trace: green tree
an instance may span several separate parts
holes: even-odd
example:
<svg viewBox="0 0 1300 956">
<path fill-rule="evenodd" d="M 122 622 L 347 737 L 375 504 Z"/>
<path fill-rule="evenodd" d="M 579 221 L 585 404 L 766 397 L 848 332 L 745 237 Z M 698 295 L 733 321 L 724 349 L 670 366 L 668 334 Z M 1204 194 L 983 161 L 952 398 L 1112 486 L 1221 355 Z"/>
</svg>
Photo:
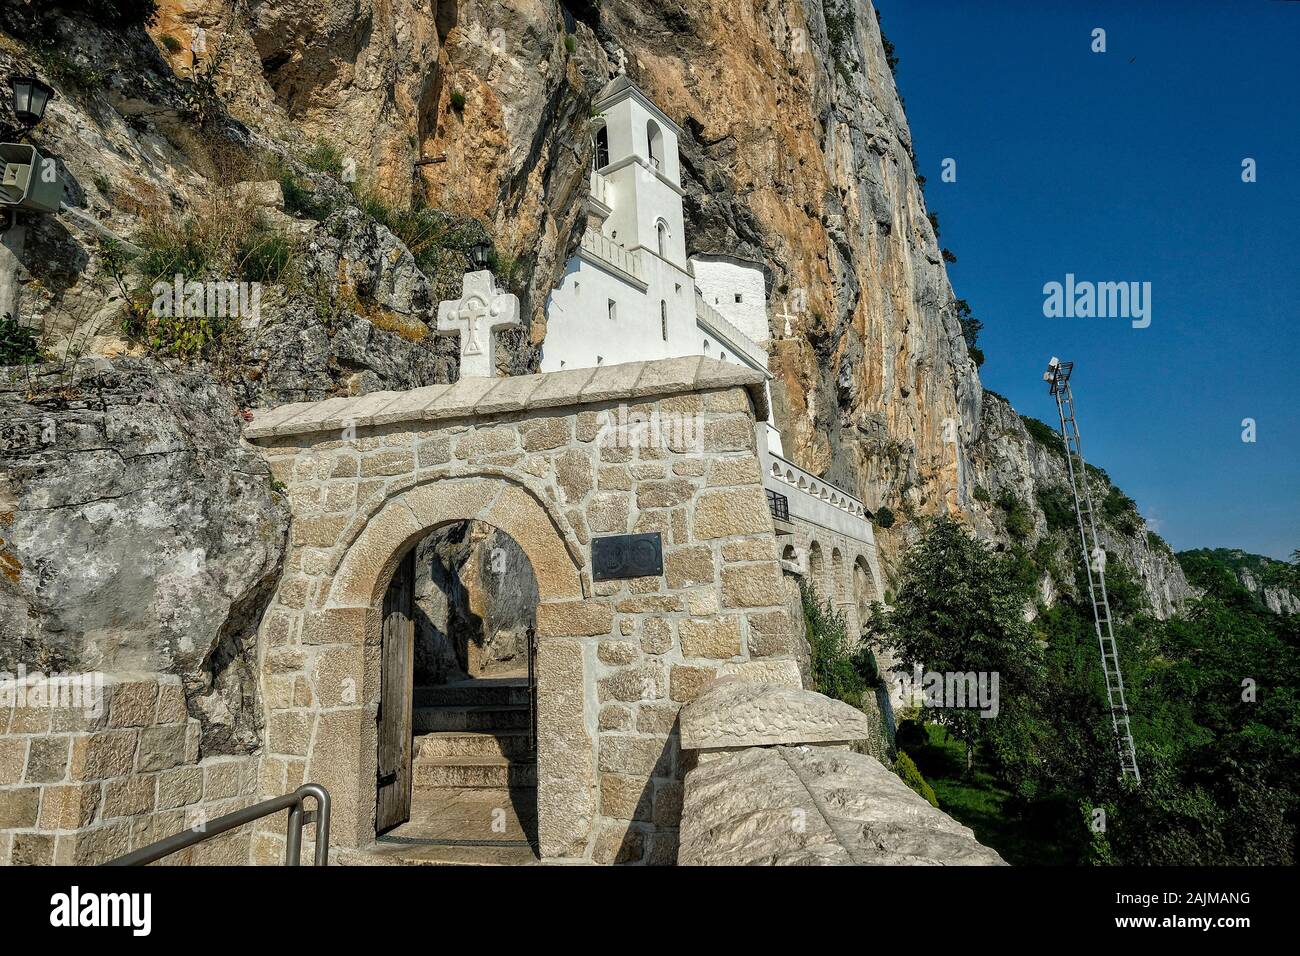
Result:
<svg viewBox="0 0 1300 956">
<path fill-rule="evenodd" d="M 893 652 L 896 672 L 909 673 L 919 666 L 924 671 L 998 675 L 999 717 L 989 719 L 973 708 L 923 707 L 923 717 L 948 728 L 951 734 L 965 744 L 968 771 L 972 768 L 975 748 L 992 733 L 992 726 L 1005 718 L 1009 704 L 1033 693 L 1040 669 L 1040 651 L 1023 616 L 1028 594 L 1009 571 L 1008 562 L 949 517 L 930 520 L 919 539 L 905 554 L 900 569 L 898 590 L 892 609 L 876 608 L 867 630 L 873 645 Z"/>
</svg>

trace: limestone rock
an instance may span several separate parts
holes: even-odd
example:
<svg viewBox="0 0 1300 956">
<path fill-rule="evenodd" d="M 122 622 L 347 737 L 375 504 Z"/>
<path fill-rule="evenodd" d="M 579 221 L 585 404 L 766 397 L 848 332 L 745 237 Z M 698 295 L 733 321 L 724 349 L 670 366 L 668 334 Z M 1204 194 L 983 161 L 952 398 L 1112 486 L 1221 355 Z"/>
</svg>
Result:
<svg viewBox="0 0 1300 956">
<path fill-rule="evenodd" d="M 678 865 L 1002 865 L 999 854 L 977 842 L 972 832 L 929 804 L 873 757 L 836 749 L 785 746 L 748 749 L 720 756 L 691 770 L 686 777 Z"/>
<path fill-rule="evenodd" d="M 871 731 L 866 716 L 848 704 L 789 684 L 757 683 L 738 677 L 723 677 L 711 683 L 680 712 L 681 740 L 683 749 L 705 750 L 802 743 L 848 742 L 867 738 Z"/>
<path fill-rule="evenodd" d="M 240 442 L 241 418 L 229 395 L 205 371 L 169 372 L 161 363 L 135 358 L 83 366 L 75 379 L 34 371 L 32 380 L 12 372 L 0 375 L 0 561 L 6 571 L 0 582 L 0 670 L 13 671 L 19 662 L 44 669 L 167 672 L 183 677 L 190 714 L 202 720 L 205 753 L 246 752 L 258 745 L 260 722 L 254 661 L 256 629 L 265 603 L 280 574 L 289 514 L 260 455 Z"/>
</svg>

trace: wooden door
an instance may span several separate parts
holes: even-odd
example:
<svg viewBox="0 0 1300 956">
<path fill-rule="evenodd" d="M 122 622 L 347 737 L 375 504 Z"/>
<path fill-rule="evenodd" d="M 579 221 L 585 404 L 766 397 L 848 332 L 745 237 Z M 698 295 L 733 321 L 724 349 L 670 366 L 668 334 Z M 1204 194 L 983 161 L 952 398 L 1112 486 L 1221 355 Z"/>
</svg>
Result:
<svg viewBox="0 0 1300 956">
<path fill-rule="evenodd" d="M 383 612 L 381 694 L 378 718 L 378 790 L 376 832 L 381 833 L 409 820 L 412 794 L 412 731 L 414 636 L 413 602 L 414 554 L 413 549 L 399 564 L 385 596 Z"/>
</svg>

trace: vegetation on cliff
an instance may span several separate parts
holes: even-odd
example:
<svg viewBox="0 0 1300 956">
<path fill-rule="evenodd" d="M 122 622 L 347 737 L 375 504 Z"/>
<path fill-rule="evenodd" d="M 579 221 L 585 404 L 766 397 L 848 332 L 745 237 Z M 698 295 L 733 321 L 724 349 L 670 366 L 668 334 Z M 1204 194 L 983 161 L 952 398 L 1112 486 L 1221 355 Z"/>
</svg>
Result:
<svg viewBox="0 0 1300 956">
<path fill-rule="evenodd" d="M 1091 610 L 1067 596 L 1050 609 L 1040 606 L 1031 626 L 1036 646 L 1007 660 L 1018 680 L 1001 680 L 999 713 L 982 721 L 975 761 L 962 764 L 943 758 L 947 739 L 935 729 L 909 752 L 937 791 L 940 807 L 975 828 L 978 836 L 1015 862 L 1151 864 L 1294 864 L 1300 798 L 1300 619 L 1270 613 L 1230 575 L 1223 575 L 1182 613 L 1164 621 L 1154 618 L 1123 564 L 1108 565 L 1108 581 L 1142 781 L 1140 788 L 1120 783 Z M 1004 576 L 1004 560 L 945 522 L 934 522 L 908 553 L 900 571 L 899 606 L 872 626 L 878 638 L 893 648 L 941 646 L 964 628 L 977 582 Z M 960 725 L 964 719 L 927 710 L 929 720 Z M 945 666 L 967 670 L 975 664 L 961 659 Z"/>
</svg>

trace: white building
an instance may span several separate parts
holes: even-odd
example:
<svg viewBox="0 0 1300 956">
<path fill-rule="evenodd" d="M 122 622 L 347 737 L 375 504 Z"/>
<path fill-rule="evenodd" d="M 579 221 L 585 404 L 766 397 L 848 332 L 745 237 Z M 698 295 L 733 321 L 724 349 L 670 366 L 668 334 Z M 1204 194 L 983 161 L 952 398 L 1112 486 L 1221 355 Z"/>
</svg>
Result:
<svg viewBox="0 0 1300 956">
<path fill-rule="evenodd" d="M 587 230 L 558 287 L 548 296 L 546 334 L 540 367 L 543 372 L 699 354 L 757 369 L 771 379 L 766 348 L 770 338 L 764 265 L 738 256 L 711 253 L 687 260 L 678 143 L 682 130 L 624 75 L 608 84 L 594 105 L 602 123 L 595 132 L 595 161 L 590 176 Z M 855 629 L 864 603 L 883 595 L 870 514 L 860 500 L 784 459 L 780 436 L 770 419 L 756 437 L 766 485 L 787 565 L 815 578 L 820 591 L 844 609 Z"/>
</svg>

